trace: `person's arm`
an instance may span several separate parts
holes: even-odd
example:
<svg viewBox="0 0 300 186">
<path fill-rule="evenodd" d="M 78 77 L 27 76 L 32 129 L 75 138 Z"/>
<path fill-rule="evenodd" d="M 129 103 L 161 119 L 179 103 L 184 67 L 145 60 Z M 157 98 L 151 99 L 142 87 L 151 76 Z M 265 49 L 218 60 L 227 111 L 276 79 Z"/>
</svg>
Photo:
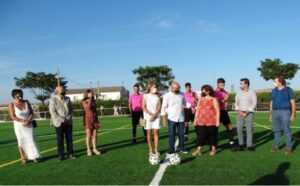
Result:
<svg viewBox="0 0 300 186">
<path fill-rule="evenodd" d="M 218 101 L 215 97 L 213 101 L 214 101 L 214 108 L 216 112 L 216 126 L 219 127 L 220 125 L 220 106 Z"/>
<path fill-rule="evenodd" d="M 146 99 L 146 95 L 143 96 L 142 105 L 143 111 L 151 116 L 152 114 L 147 108 Z"/>
<path fill-rule="evenodd" d="M 197 125 L 198 111 L 198 110 L 200 107 L 200 100 L 198 100 L 197 106 L 195 110 L 195 114 L 194 125 L 195 127 Z M 201 99 L 201 98 L 200 97 L 200 99 Z"/>
<path fill-rule="evenodd" d="M 269 117 L 269 121 L 272 122 L 272 118 L 273 106 L 273 101 L 270 101 L 270 110 Z"/>
<path fill-rule="evenodd" d="M 163 101 L 161 110 L 161 114 L 163 118 L 163 125 L 166 126 L 167 124 L 167 115 L 168 101 L 168 94 L 167 94 L 163 97 Z"/>
<path fill-rule="evenodd" d="M 31 105 L 29 101 L 26 101 L 27 104 L 30 112 L 28 119 L 28 123 L 30 123 L 32 121 L 33 117 L 33 110 Z"/>
<path fill-rule="evenodd" d="M 291 108 L 291 113 L 290 120 L 293 122 L 295 120 L 296 114 L 296 103 L 295 99 L 291 99 L 293 100 L 290 100 L 292 109 Z"/>
<path fill-rule="evenodd" d="M 132 109 L 131 96 L 128 101 L 128 104 L 129 112 L 132 113 Z"/>
<path fill-rule="evenodd" d="M 253 92 L 251 96 L 251 104 L 247 113 L 247 114 L 255 111 L 257 103 L 257 96 L 255 92 Z"/>
<path fill-rule="evenodd" d="M 49 111 L 50 113 L 53 118 L 60 118 L 63 122 L 64 120 L 64 118 L 58 114 L 54 104 L 54 100 L 50 99 L 49 106 Z"/>
<path fill-rule="evenodd" d="M 9 105 L 9 114 L 11 119 L 15 121 L 20 122 L 24 125 L 26 125 L 26 121 L 17 117 L 15 114 L 14 104 L 12 103 L 10 104 Z"/>
<path fill-rule="evenodd" d="M 157 109 L 155 115 L 156 117 L 160 114 L 162 106 L 161 100 L 159 96 L 158 99 L 159 97 L 158 102 Z"/>
</svg>

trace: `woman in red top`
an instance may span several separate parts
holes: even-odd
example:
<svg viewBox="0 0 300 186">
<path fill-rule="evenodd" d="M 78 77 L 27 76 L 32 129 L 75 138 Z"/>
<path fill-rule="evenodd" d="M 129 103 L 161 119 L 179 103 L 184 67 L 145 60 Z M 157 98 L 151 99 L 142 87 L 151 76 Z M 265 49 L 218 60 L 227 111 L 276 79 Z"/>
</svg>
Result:
<svg viewBox="0 0 300 186">
<path fill-rule="evenodd" d="M 202 98 L 199 100 L 197 109 L 196 111 L 195 122 L 194 124 L 196 128 L 197 138 L 197 149 L 193 154 L 193 156 L 201 156 L 202 154 L 202 148 L 205 144 L 206 141 L 210 141 L 209 142 L 211 146 L 211 150 L 210 155 L 212 156 L 216 155 L 217 151 L 218 132 L 218 128 L 220 125 L 220 120 L 219 122 L 220 114 L 220 110 L 218 101 L 214 96 L 214 91 L 212 87 L 208 85 L 205 85 L 201 88 L 202 92 Z"/>
<path fill-rule="evenodd" d="M 82 101 L 82 103 L 84 111 L 83 119 L 84 127 L 86 131 L 86 139 L 87 151 L 87 155 L 90 156 L 92 155 L 92 152 L 97 155 L 98 155 L 102 154 L 97 150 L 97 136 L 98 130 L 100 126 L 100 122 L 99 122 L 97 113 L 96 104 L 94 98 L 94 94 L 92 90 L 87 90 L 84 95 L 84 97 Z M 90 144 L 92 138 L 92 141 L 93 149 L 91 152 Z"/>
</svg>

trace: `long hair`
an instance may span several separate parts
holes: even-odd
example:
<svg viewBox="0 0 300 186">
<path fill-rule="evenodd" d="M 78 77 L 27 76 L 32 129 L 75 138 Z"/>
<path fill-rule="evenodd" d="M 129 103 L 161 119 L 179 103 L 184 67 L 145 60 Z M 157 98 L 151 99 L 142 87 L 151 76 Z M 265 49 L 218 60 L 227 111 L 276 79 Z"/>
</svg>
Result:
<svg viewBox="0 0 300 186">
<path fill-rule="evenodd" d="M 88 94 L 94 92 L 90 89 L 89 89 L 85 91 L 82 101 L 86 101 L 88 98 L 89 100 L 88 95 Z M 94 97 L 93 96 L 92 101 L 94 101 Z"/>
<path fill-rule="evenodd" d="M 150 82 L 147 87 L 144 93 L 147 94 L 149 94 L 151 90 L 152 87 L 155 86 L 157 87 L 155 88 L 158 88 L 158 84 L 155 82 Z"/>
</svg>

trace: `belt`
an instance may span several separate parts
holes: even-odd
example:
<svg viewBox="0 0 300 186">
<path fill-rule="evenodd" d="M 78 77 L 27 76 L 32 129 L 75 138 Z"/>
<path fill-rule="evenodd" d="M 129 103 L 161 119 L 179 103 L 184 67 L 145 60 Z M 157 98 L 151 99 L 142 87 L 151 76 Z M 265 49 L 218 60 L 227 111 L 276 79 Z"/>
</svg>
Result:
<svg viewBox="0 0 300 186">
<path fill-rule="evenodd" d="M 281 111 L 290 110 L 292 110 L 290 108 L 286 109 L 287 108 L 274 108 L 273 110 Z"/>
</svg>

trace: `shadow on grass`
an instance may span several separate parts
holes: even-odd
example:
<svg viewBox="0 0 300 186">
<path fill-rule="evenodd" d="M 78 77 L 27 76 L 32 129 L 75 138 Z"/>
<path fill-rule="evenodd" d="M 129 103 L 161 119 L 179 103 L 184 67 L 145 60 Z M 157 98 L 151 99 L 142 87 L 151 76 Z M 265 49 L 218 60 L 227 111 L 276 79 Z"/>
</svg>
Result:
<svg viewBox="0 0 300 186">
<path fill-rule="evenodd" d="M 249 184 L 250 185 L 289 185 L 290 183 L 290 182 L 288 178 L 285 174 L 285 173 L 290 167 L 290 163 L 288 162 L 284 162 L 279 165 L 275 173 L 266 175 L 260 178 L 254 182 Z"/>
</svg>

